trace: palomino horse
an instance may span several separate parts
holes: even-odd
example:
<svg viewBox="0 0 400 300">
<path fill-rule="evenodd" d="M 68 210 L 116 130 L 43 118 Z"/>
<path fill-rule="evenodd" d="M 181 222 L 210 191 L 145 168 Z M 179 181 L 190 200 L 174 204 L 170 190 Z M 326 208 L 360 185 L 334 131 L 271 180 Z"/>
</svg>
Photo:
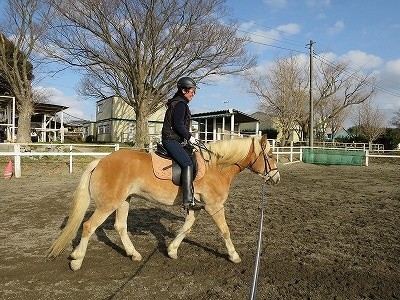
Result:
<svg viewBox="0 0 400 300">
<path fill-rule="evenodd" d="M 180 205 L 182 196 L 180 187 L 175 185 L 171 181 L 158 179 L 154 174 L 152 169 L 151 154 L 144 152 L 126 149 L 121 149 L 103 158 L 91 162 L 86 169 L 75 192 L 67 224 L 49 250 L 48 257 L 57 257 L 76 235 L 92 199 L 96 205 L 96 209 L 89 219 L 84 223 L 80 242 L 70 255 L 71 259 L 70 266 L 73 271 L 80 269 L 85 255 L 90 237 L 109 215 L 116 211 L 115 222 L 114 226 L 119 234 L 127 255 L 131 256 L 132 260 L 141 260 L 142 256 L 134 247 L 127 233 L 127 219 L 129 208 L 128 198 L 139 197 L 166 205 Z M 224 204 L 227 199 L 231 183 L 234 177 L 246 168 L 260 175 L 267 181 L 274 183 L 279 182 L 280 177 L 270 145 L 266 137 L 255 136 L 249 138 L 212 142 L 205 144 L 206 149 L 200 149 L 206 162 L 205 173 L 202 178 L 194 182 L 195 197 L 205 203 L 205 209 L 215 222 L 222 234 L 231 261 L 238 264 L 241 260 L 231 240 L 230 232 L 225 219 Z M 174 240 L 168 246 L 168 256 L 177 260 L 177 250 L 182 241 L 190 231 L 200 211 L 189 210 L 183 225 L 178 232 Z"/>
</svg>

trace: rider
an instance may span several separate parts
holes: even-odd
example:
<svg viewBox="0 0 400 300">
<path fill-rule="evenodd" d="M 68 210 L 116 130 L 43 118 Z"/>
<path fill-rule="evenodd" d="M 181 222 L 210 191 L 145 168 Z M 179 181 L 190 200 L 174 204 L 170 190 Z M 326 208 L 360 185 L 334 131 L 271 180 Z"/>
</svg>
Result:
<svg viewBox="0 0 400 300">
<path fill-rule="evenodd" d="M 197 87 L 195 81 L 189 77 L 181 77 L 177 83 L 177 91 L 173 97 L 167 101 L 167 110 L 165 114 L 162 131 L 162 144 L 168 153 L 177 163 L 181 168 L 181 184 L 183 196 L 182 204 L 185 209 L 198 210 L 204 208 L 204 203 L 201 202 L 195 199 L 193 194 L 193 162 L 184 148 L 187 143 L 194 144 L 197 142 L 196 141 L 189 131 L 191 114 L 188 104 L 193 98 L 196 92 Z"/>
</svg>

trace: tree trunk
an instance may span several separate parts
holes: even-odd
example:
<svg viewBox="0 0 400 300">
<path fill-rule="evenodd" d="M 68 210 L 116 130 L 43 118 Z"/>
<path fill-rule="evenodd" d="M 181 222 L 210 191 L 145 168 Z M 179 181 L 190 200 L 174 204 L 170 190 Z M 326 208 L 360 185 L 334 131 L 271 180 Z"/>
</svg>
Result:
<svg viewBox="0 0 400 300">
<path fill-rule="evenodd" d="M 31 142 L 31 138 L 30 134 L 31 130 L 31 117 L 33 113 L 33 104 L 29 101 L 22 101 L 21 105 L 19 106 L 18 115 L 18 121 L 17 142 L 20 143 L 29 143 Z"/>
<path fill-rule="evenodd" d="M 136 112 L 136 127 L 135 148 L 143 149 L 148 147 L 150 143 L 150 141 L 148 129 L 148 118 L 147 114 L 144 110 L 143 108 L 144 107 L 140 108 Z"/>
</svg>

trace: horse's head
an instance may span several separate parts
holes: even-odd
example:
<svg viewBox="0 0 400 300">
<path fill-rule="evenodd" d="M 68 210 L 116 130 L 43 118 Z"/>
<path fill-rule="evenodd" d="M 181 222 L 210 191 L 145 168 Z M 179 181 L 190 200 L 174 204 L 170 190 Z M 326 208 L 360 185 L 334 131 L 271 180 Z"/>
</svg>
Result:
<svg viewBox="0 0 400 300">
<path fill-rule="evenodd" d="M 276 161 L 273 155 L 271 146 L 265 135 L 260 138 L 261 139 L 254 138 L 254 155 L 248 166 L 250 170 L 260 175 L 266 182 L 274 184 L 278 183 L 280 180 L 280 175 L 278 170 Z"/>
</svg>

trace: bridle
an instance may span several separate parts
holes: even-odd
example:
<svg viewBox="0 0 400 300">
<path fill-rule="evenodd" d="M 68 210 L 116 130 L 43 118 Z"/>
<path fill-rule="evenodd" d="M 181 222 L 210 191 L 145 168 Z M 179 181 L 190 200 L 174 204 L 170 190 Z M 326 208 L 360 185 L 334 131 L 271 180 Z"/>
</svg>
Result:
<svg viewBox="0 0 400 300">
<path fill-rule="evenodd" d="M 261 151 L 254 161 L 249 164 L 250 165 L 244 166 L 240 165 L 239 163 L 235 163 L 235 165 L 239 167 L 240 172 L 247 168 L 253 172 L 258 174 L 264 178 L 266 182 L 271 180 L 279 173 L 275 172 L 272 176 L 269 173 L 278 169 L 279 168 L 272 168 L 269 162 L 269 160 L 273 158 L 273 155 L 271 155 L 267 153 L 265 153 L 266 146 L 261 143 Z M 263 173 L 257 172 L 252 169 L 253 165 L 257 162 L 261 155 L 262 154 L 264 161 L 264 171 Z M 253 148 L 254 146 L 254 138 L 253 140 Z"/>
</svg>

